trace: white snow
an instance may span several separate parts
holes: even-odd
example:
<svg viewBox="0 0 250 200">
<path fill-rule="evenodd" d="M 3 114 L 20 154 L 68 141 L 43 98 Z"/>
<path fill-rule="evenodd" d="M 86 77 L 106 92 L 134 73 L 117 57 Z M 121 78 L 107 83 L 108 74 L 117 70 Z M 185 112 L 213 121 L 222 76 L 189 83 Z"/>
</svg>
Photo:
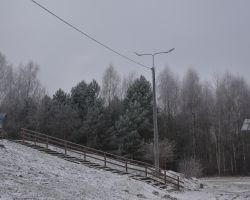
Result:
<svg viewBox="0 0 250 200">
<path fill-rule="evenodd" d="M 183 185 L 185 189 L 191 190 L 195 190 L 199 189 L 200 185 L 200 183 L 198 179 L 194 178 L 185 178 L 183 174 L 168 170 L 167 172 L 166 170 L 166 175 L 174 178 L 177 179 L 177 177 L 180 177 L 180 180 L 183 181 L 184 185 L 181 183 L 181 185 Z M 115 161 L 117 160 L 107 158 L 106 160 L 112 162 L 106 164 L 107 167 L 111 167 L 112 169 L 116 169 L 121 171 L 125 171 L 125 163 L 121 161 Z M 145 167 L 132 165 L 129 163 L 127 163 L 128 171 L 129 173 L 134 174 L 145 176 Z M 102 165 L 104 165 L 104 160 L 103 156 L 99 156 L 95 154 L 86 153 L 86 160 L 95 163 Z M 84 159 L 84 155 L 77 151 L 71 151 L 69 148 L 67 151 L 67 155 L 68 155 L 82 159 Z M 65 151 L 64 149 L 55 145 L 53 145 L 49 144 L 48 148 L 55 151 L 62 153 L 66 152 Z M 43 147 L 46 147 L 46 144 L 36 142 L 36 145 Z M 173 190 L 174 185 L 168 185 L 167 189 L 169 190 Z M 110 163 L 116 163 L 124 167 L 121 167 Z M 29 141 L 25 141 L 32 144 L 34 144 L 34 142 Z M 133 170 L 131 169 L 137 169 L 142 171 Z M 98 158 L 99 159 L 94 159 L 94 158 Z"/>
<path fill-rule="evenodd" d="M 174 196 L 179 199 L 184 200 L 250 200 L 250 177 L 211 177 L 209 178 L 203 178 L 200 180 L 204 185 L 204 189 L 202 189 L 195 191 L 189 191 L 181 192 L 174 194 L 173 193 L 170 195 Z"/>
<path fill-rule="evenodd" d="M 110 172 L 89 168 L 83 165 L 72 163 L 64 160 L 15 143 L 4 140 L 2 143 L 6 148 L 0 148 L 0 199 L 8 200 L 11 199 L 78 199 L 91 200 L 134 199 L 162 199 L 167 193 L 154 187 L 142 182 L 134 180 L 125 175 L 117 175 Z M 153 192 L 158 194 L 153 194 Z"/>
<path fill-rule="evenodd" d="M 173 196 L 180 200 L 242 200 L 250 199 L 250 177 L 213 178 L 205 178 L 200 180 L 204 185 L 204 189 L 188 190 L 184 190 L 180 192 L 168 192 L 164 190 L 160 190 L 142 182 L 134 180 L 125 175 L 121 176 L 110 172 L 90 168 L 80 164 L 75 164 L 53 156 L 43 153 L 31 148 L 5 140 L 2 140 L 0 144 L 4 144 L 5 148 L 0 147 L 0 200 L 6 200 L 36 199 L 43 200 L 62 199 L 105 200 L 124 199 L 128 200 L 141 199 L 173 199 Z M 197 181 L 197 179 L 190 179 L 191 184 Z M 176 172 L 168 172 L 174 175 Z"/>
</svg>

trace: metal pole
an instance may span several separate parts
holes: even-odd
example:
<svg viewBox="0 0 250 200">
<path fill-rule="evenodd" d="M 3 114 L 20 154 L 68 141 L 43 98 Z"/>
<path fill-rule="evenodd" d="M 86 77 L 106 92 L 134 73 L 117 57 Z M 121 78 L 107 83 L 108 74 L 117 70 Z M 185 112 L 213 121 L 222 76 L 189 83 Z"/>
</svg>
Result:
<svg viewBox="0 0 250 200">
<path fill-rule="evenodd" d="M 159 153 L 158 136 L 158 131 L 157 116 L 157 112 L 156 97 L 156 93 L 155 78 L 155 74 L 154 59 L 154 55 L 152 55 L 152 59 L 153 65 L 151 69 L 152 71 L 152 75 L 153 91 L 153 116 L 154 132 L 154 163 L 156 170 L 157 172 L 159 168 Z"/>
<path fill-rule="evenodd" d="M 171 50 L 161 52 L 157 52 L 153 54 L 148 53 L 144 54 L 134 53 L 138 56 L 152 56 L 152 69 L 151 67 L 152 73 L 153 91 L 153 115 L 154 133 L 154 160 L 155 170 L 158 171 L 159 169 L 159 151 L 158 136 L 158 132 L 157 115 L 157 111 L 156 98 L 156 94 L 155 77 L 155 69 L 154 56 L 157 55 L 161 54 L 165 54 L 169 53 L 174 50 L 174 48 L 170 49 Z"/>
</svg>

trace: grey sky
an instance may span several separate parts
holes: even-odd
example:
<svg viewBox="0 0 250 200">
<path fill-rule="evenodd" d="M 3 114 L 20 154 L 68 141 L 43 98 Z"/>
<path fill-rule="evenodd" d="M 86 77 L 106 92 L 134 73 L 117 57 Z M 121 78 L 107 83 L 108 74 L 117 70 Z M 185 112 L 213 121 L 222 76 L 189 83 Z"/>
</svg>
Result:
<svg viewBox="0 0 250 200">
<path fill-rule="evenodd" d="M 163 51 L 175 47 L 175 51 L 170 54 L 157 56 L 156 63 L 158 73 L 167 64 L 175 72 L 182 76 L 189 67 L 195 68 L 199 73 L 202 79 L 208 79 L 216 72 L 223 72 L 228 70 L 248 78 L 250 74 L 250 0 L 244 0 L 146 0 L 70 0 L 37 0 L 37 1 L 99 40 L 119 51 L 146 65 L 151 65 L 150 58 L 136 57 L 133 52 L 145 52 Z M 21 63 L 26 63 L 31 60 L 40 65 L 40 79 L 51 95 L 58 87 L 70 92 L 71 87 L 83 79 L 87 81 L 94 79 L 100 81 L 106 67 L 112 63 L 120 74 L 126 74 L 130 71 L 135 71 L 151 79 L 150 71 L 144 69 L 117 56 L 84 37 L 45 12 L 28 0 L 0 0 L 0 52 L 6 55 L 8 60 L 16 66 Z"/>
</svg>

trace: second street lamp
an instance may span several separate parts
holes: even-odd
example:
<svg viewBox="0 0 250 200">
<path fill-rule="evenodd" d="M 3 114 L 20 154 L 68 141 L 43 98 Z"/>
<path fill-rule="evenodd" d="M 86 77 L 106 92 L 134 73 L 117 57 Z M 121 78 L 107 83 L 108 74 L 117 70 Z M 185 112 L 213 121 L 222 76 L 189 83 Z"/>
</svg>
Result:
<svg viewBox="0 0 250 200">
<path fill-rule="evenodd" d="M 157 109 L 156 96 L 156 92 L 155 75 L 155 68 L 154 57 L 159 54 L 165 54 L 169 53 L 175 49 L 173 48 L 168 51 L 164 52 L 158 52 L 151 54 L 144 54 L 134 53 L 138 56 L 151 56 L 152 58 L 152 69 L 151 67 L 152 72 L 152 76 L 153 92 L 153 115 L 154 133 L 154 163 L 156 171 L 160 170 L 159 169 L 159 144 L 158 139 L 159 141 L 158 131 L 157 114 Z"/>
</svg>

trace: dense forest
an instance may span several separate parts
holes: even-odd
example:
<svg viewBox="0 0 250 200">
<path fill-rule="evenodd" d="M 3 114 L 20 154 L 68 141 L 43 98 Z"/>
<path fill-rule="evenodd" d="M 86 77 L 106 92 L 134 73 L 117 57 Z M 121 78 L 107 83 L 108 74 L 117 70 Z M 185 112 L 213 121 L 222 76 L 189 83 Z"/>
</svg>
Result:
<svg viewBox="0 0 250 200">
<path fill-rule="evenodd" d="M 46 90 L 38 80 L 39 66 L 32 62 L 18 67 L 14 67 L 8 63 L 4 55 L 0 53 L 0 111 L 8 114 L 5 129 L 9 137 L 15 138 L 20 128 L 24 127 L 54 136 L 73 141 L 85 145 L 131 158 L 152 162 L 153 158 L 152 148 L 153 137 L 152 88 L 151 83 L 143 76 L 138 76 L 132 73 L 122 78 L 113 66 L 109 66 L 104 72 L 101 86 L 94 80 L 88 83 L 83 80 L 73 87 L 69 93 L 59 89 L 51 96 L 47 95 Z M 214 75 L 210 82 L 201 81 L 197 72 L 193 69 L 189 69 L 181 79 L 167 67 L 158 74 L 157 81 L 158 121 L 160 140 L 160 164 L 162 168 L 178 170 L 191 160 L 202 169 L 204 175 L 245 175 L 250 173 L 250 135 L 241 131 L 243 120 L 250 117 L 250 88 L 248 84 L 242 77 L 227 72 L 222 75 Z"/>
</svg>

